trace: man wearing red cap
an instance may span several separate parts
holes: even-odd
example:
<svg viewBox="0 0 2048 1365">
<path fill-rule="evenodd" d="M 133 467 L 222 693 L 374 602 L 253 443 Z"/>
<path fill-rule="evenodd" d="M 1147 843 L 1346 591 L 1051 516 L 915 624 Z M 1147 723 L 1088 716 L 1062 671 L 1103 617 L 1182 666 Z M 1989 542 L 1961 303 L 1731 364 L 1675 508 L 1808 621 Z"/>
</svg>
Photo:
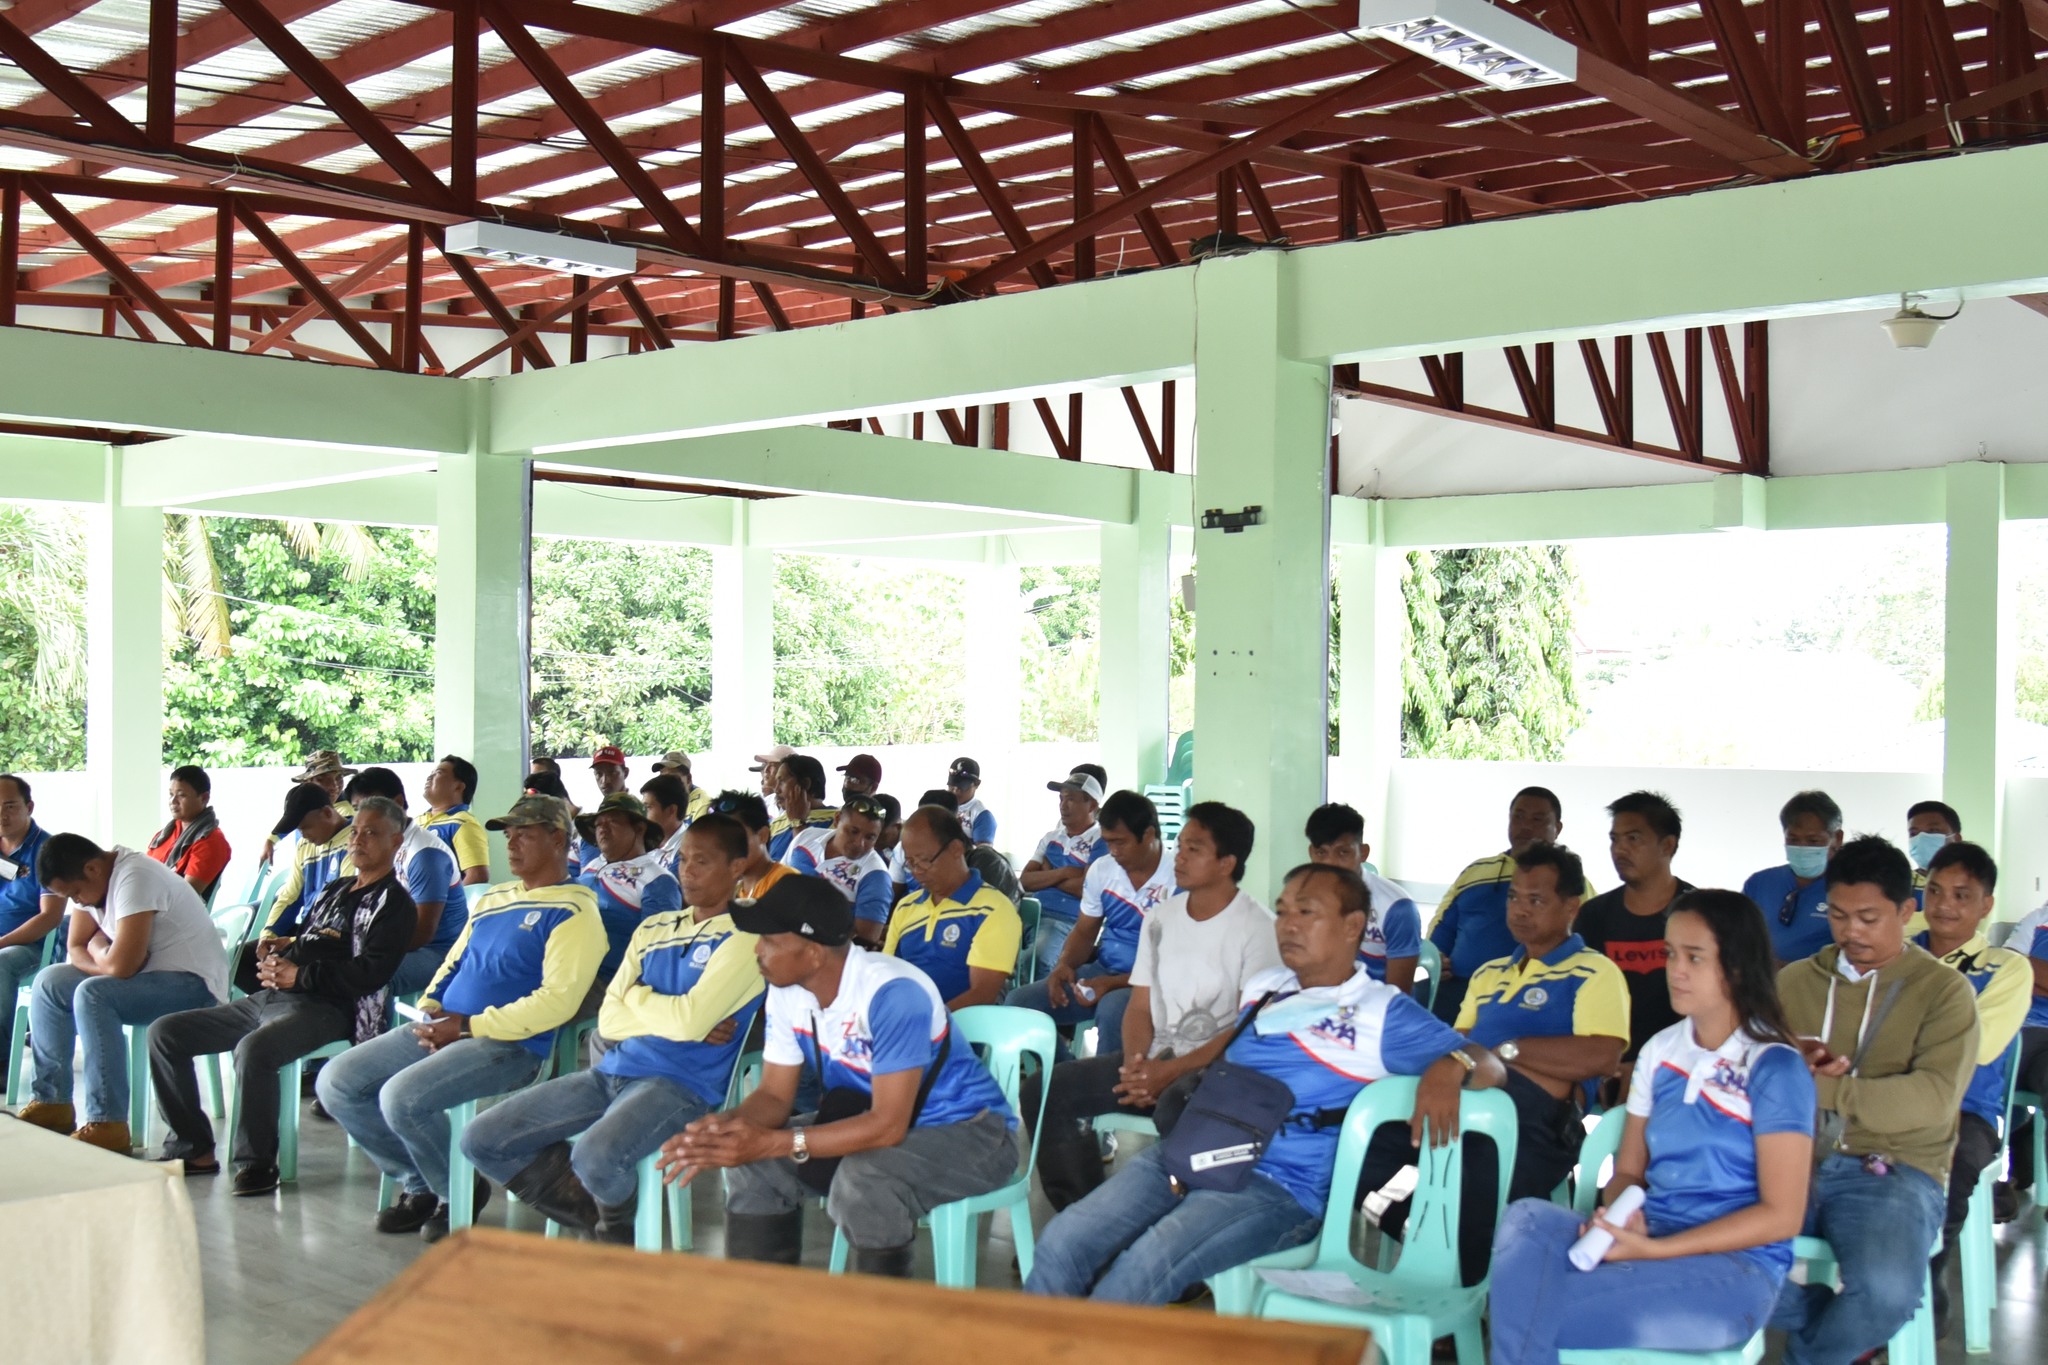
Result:
<svg viewBox="0 0 2048 1365">
<path fill-rule="evenodd" d="M 592 759 L 591 768 L 601 799 L 626 790 L 628 772 L 625 756 L 617 745 L 607 745 L 597 749 Z"/>
<path fill-rule="evenodd" d="M 878 759 L 871 754 L 861 753 L 836 770 L 844 775 L 842 782 L 842 798 L 849 801 L 858 796 L 872 797 L 878 792 L 882 776 L 882 768 Z"/>
</svg>

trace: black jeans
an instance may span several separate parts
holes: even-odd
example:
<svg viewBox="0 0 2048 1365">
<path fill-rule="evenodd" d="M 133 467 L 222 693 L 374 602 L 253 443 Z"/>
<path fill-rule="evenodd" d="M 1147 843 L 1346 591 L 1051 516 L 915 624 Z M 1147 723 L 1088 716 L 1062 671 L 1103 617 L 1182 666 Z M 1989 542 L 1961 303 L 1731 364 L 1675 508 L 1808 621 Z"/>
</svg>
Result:
<svg viewBox="0 0 2048 1365">
<path fill-rule="evenodd" d="M 194 1063 L 197 1056 L 232 1050 L 241 1097 L 233 1160 L 239 1165 L 276 1165 L 280 1106 L 279 1074 L 284 1066 L 324 1045 L 351 1038 L 354 1023 L 348 1012 L 331 1002 L 304 994 L 265 989 L 227 1004 L 164 1016 L 150 1025 L 150 1062 L 158 1103 L 173 1134 L 163 1148 L 164 1158 L 204 1156 L 216 1148 L 213 1126 L 202 1106 Z"/>
<path fill-rule="evenodd" d="M 1585 1136 L 1575 1099 L 1558 1100 L 1522 1074 L 1510 1068 L 1506 1089 L 1518 1115 L 1517 1152 L 1509 1183 L 1508 1202 L 1533 1197 L 1547 1199 L 1575 1165 Z M 1495 1228 L 1498 1191 L 1496 1149 L 1491 1139 L 1473 1133 L 1465 1140 L 1461 1222 L 1459 1239 L 1461 1274 L 1464 1284 L 1478 1284 L 1488 1269 Z M 1369 1144 L 1359 1183 L 1360 1202 L 1387 1184 L 1404 1166 L 1419 1164 L 1420 1151 L 1411 1141 L 1407 1124 L 1383 1124 Z M 1383 1234 L 1398 1238 L 1404 1228 L 1410 1201 L 1404 1199 L 1390 1206 L 1379 1223 Z"/>
<path fill-rule="evenodd" d="M 1053 1069 L 1043 1115 L 1044 1132 L 1040 1135 L 1037 1168 L 1047 1200 L 1057 1212 L 1080 1200 L 1103 1183 L 1106 1176 L 1090 1121 L 1101 1114 L 1117 1113 L 1150 1116 L 1153 1109 L 1121 1106 L 1114 1092 L 1124 1055 L 1119 1051 L 1061 1063 Z"/>
<path fill-rule="evenodd" d="M 1947 1206 L 1943 1228 L 1943 1245 L 1930 1259 L 1929 1270 L 1933 1287 L 1933 1311 L 1938 1323 L 1945 1323 L 1949 1298 L 1944 1283 L 1943 1272 L 1967 1216 L 1971 1197 L 1986 1169 L 1998 1156 L 2000 1143 L 1995 1127 L 1980 1116 L 1966 1112 L 1961 1115 L 1957 1145 L 1947 1185 Z"/>
</svg>

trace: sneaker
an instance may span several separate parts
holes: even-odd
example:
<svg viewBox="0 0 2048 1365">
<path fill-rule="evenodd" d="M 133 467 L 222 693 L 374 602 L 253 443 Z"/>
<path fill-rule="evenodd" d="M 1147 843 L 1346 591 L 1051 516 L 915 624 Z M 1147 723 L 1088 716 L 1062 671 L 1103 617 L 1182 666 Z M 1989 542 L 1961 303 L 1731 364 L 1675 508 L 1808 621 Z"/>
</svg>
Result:
<svg viewBox="0 0 2048 1365">
<path fill-rule="evenodd" d="M 274 1165 L 246 1165 L 235 1172 L 232 1182 L 232 1191 L 235 1196 L 242 1197 L 260 1196 L 276 1191 L 280 1184 L 279 1171 Z"/>
<path fill-rule="evenodd" d="M 76 1128 L 74 1108 L 71 1104 L 36 1101 L 32 1101 L 17 1111 L 16 1116 L 20 1121 L 68 1136 Z"/>
<path fill-rule="evenodd" d="M 130 1155 L 133 1147 L 129 1127 L 126 1122 L 88 1122 L 71 1134 L 74 1139 L 125 1156 Z"/>
<path fill-rule="evenodd" d="M 415 1194 L 400 1192 L 394 1203 L 377 1214 L 375 1220 L 376 1230 L 383 1233 L 400 1234 L 418 1232 L 433 1216 L 440 1201 L 429 1190 Z"/>
<path fill-rule="evenodd" d="M 446 1237 L 450 1231 L 451 1212 L 450 1205 L 444 1201 L 438 1201 L 432 1215 L 420 1228 L 421 1239 L 431 1245 Z M 479 1174 L 475 1179 L 472 1207 L 472 1221 L 481 1214 L 488 1202 L 491 1191 L 490 1182 Z"/>
</svg>

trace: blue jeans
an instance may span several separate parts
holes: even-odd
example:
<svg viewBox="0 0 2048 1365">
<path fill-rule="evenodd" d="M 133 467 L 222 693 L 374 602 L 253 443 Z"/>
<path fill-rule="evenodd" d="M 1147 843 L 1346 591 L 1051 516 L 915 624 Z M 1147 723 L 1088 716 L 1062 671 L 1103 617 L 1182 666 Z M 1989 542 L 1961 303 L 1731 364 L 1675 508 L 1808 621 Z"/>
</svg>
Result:
<svg viewBox="0 0 2048 1365">
<path fill-rule="evenodd" d="M 411 950 L 402 959 L 389 984 L 389 994 L 393 999 L 422 992 L 431 982 L 445 960 L 447 949 L 428 946 Z"/>
<path fill-rule="evenodd" d="M 1256 1172 L 1244 1189 L 1233 1193 L 1197 1189 L 1183 1197 L 1174 1195 L 1157 1145 L 1140 1153 L 1110 1180 L 1056 1216 L 1041 1235 L 1031 1275 L 1023 1288 L 1029 1293 L 1156 1305 L 1171 1303 L 1196 1282 L 1254 1258 L 1305 1243 L 1317 1234 L 1321 1221 L 1277 1183 Z"/>
<path fill-rule="evenodd" d="M 15 1002 L 18 988 L 28 984 L 42 964 L 42 944 L 0 948 L 0 1005 L 11 1012 Z"/>
<path fill-rule="evenodd" d="M 1075 919 L 1049 914 L 1043 908 L 1032 948 L 1040 969 L 1041 977 L 1047 974 L 1058 964 L 1067 938 L 1075 927 Z"/>
<path fill-rule="evenodd" d="M 1835 1252 L 1844 1289 L 1838 1292 L 1819 1285 L 1784 1284 L 1770 1325 L 1787 1333 L 1786 1365 L 1845 1365 L 1886 1343 L 1917 1311 L 1927 1280 L 1927 1257 L 1945 1214 L 1945 1196 L 1940 1184 L 1919 1170 L 1897 1165 L 1882 1177 L 1865 1171 L 1859 1158 L 1836 1154 L 1825 1159 L 1815 1171 L 1805 1233 L 1826 1239 Z"/>
<path fill-rule="evenodd" d="M 430 1190 L 444 1201 L 448 1198 L 451 1128 L 447 1111 L 462 1103 L 505 1094 L 528 1085 L 539 1072 L 543 1059 L 514 1042 L 468 1038 L 429 1054 L 408 1026 L 354 1047 L 328 1062 L 319 1073 L 315 1088 L 323 1106 L 387 1174 L 400 1182 L 406 1194 L 416 1195 Z"/>
<path fill-rule="evenodd" d="M 689 1123 L 714 1109 L 688 1090 L 666 1077 L 622 1077 L 587 1069 L 523 1090 L 480 1114 L 465 1132 L 461 1147 L 479 1171 L 503 1185 L 519 1174 L 549 1145 L 582 1134 L 573 1147 L 572 1166 L 580 1182 L 602 1208 L 618 1208 L 632 1201 L 637 1189 L 637 1164 Z"/>
<path fill-rule="evenodd" d="M 45 1103 L 72 1103 L 74 1045 L 82 1040 L 86 1074 L 83 1122 L 129 1122 L 140 1126 L 147 1115 L 129 1113 L 128 1047 L 123 1025 L 145 1026 L 165 1015 L 217 1004 L 205 980 L 192 972 L 142 971 L 129 978 L 89 975 L 61 961 L 38 973 L 30 999 L 30 1022 L 34 1061 L 33 1097 Z"/>
<path fill-rule="evenodd" d="M 1491 1274 L 1492 1365 L 1557 1365 L 1561 1349 L 1704 1352 L 1743 1345 L 1766 1324 L 1783 1279 L 1744 1254 L 1723 1253 L 1654 1261 L 1607 1262 L 1586 1273 L 1571 1267 L 1566 1254 L 1578 1236 L 1581 1220 L 1575 1211 L 1534 1198 L 1516 1201 L 1503 1213 L 1495 1238 Z"/>
</svg>

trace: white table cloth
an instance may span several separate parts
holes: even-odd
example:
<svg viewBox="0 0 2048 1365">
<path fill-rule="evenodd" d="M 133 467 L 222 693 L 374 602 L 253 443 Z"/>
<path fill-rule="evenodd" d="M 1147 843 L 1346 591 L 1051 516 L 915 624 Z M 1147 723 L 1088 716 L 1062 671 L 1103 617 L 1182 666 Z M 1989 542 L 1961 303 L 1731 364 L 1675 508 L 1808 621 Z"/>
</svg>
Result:
<svg viewBox="0 0 2048 1365">
<path fill-rule="evenodd" d="M 204 1361 L 204 1318 L 199 1253 L 192 1209 L 180 1167 L 133 1160 L 0 1115 L 0 1317 L 13 1359 L 58 1365 L 199 1365 Z"/>
</svg>

